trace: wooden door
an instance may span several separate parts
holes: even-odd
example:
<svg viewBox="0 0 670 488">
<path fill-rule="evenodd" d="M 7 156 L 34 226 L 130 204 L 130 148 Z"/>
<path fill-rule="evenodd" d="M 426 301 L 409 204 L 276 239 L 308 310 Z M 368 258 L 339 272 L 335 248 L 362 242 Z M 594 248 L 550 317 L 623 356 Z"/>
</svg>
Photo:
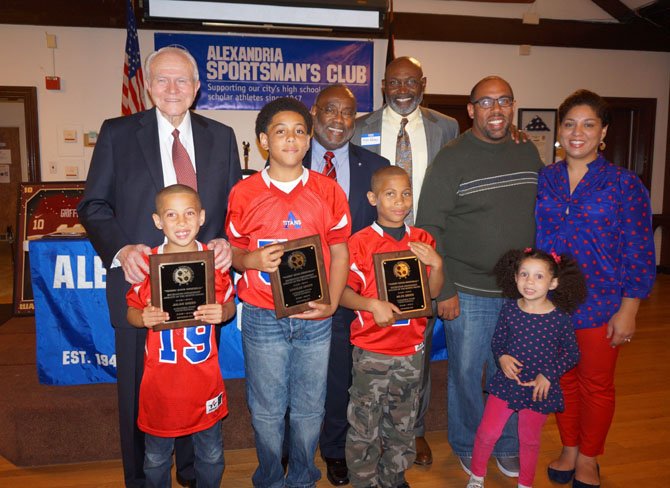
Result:
<svg viewBox="0 0 670 488">
<path fill-rule="evenodd" d="M 472 126 L 472 120 L 469 116 L 467 110 L 467 105 L 469 102 L 469 95 L 437 95 L 425 94 L 422 105 L 428 108 L 432 109 L 456 119 L 459 124 L 460 133 L 462 133 Z"/>
<path fill-rule="evenodd" d="M 19 131 L 19 127 L 0 127 L 0 235 L 6 233 L 10 226 L 16 233 L 17 204 L 19 183 L 21 182 L 21 160 Z"/>
<path fill-rule="evenodd" d="M 608 160 L 618 165 L 626 167 L 637 174 L 648 189 L 651 190 L 651 179 L 653 163 L 653 148 L 656 108 L 656 99 L 646 98 L 631 98 L 605 97 L 612 111 L 612 119 L 605 139 L 606 145 L 604 153 Z"/>
</svg>

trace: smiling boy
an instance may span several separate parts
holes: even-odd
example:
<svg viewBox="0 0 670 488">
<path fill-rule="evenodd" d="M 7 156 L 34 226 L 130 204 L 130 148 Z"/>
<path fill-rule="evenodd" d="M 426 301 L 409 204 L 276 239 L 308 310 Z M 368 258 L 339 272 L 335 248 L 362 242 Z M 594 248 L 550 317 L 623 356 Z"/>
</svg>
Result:
<svg viewBox="0 0 670 488">
<path fill-rule="evenodd" d="M 169 314 L 151 304 L 151 283 L 148 275 L 141 284 L 133 286 L 126 295 L 128 306 L 127 318 L 129 323 L 138 328 L 147 328 L 143 376 L 140 388 L 138 426 L 145 434 L 145 448 L 144 471 L 148 486 L 170 486 L 170 467 L 175 438 L 192 435 L 195 453 L 195 478 L 198 486 L 213 487 L 220 485 L 224 467 L 223 444 L 220 420 L 228 414 L 225 389 L 219 366 L 218 352 L 213 325 L 226 321 L 234 315 L 233 289 L 229 274 L 215 270 L 214 275 L 216 303 L 200 305 L 194 313 L 194 318 L 201 321 L 202 325 L 177 329 L 154 331 L 153 326 L 169 320 Z M 205 220 L 205 213 L 197 193 L 191 187 L 177 184 L 165 188 L 156 195 L 156 212 L 152 215 L 155 226 L 163 231 L 166 239 L 165 243 L 151 250 L 152 255 L 207 250 L 206 246 L 196 241 L 196 237 Z"/>
<path fill-rule="evenodd" d="M 226 226 L 233 252 L 233 266 L 244 275 L 238 283 L 238 296 L 244 302 L 241 321 L 246 373 L 247 399 L 251 413 L 259 465 L 252 479 L 255 487 L 313 487 L 322 475 L 313 462 L 323 418 L 331 331 L 331 318 L 346 283 L 348 260 L 347 240 L 351 229 L 351 220 L 346 196 L 335 180 L 304 168 L 302 162 L 309 145 L 312 122 L 310 113 L 302 103 L 292 98 L 279 98 L 264 106 L 256 119 L 256 133 L 263 148 L 269 152 L 269 167 L 235 185 L 230 195 Z M 316 235 L 320 235 L 331 304 L 310 303 L 311 310 L 281 320 L 276 318 L 269 274 L 277 269 L 283 252 L 282 241 Z M 285 480 L 281 462 L 286 409 L 290 408 L 289 433 L 289 464 Z"/>
<path fill-rule="evenodd" d="M 400 488 L 409 487 L 403 474 L 414 462 L 416 454 L 414 427 L 418 409 L 424 357 L 424 331 L 427 321 L 426 317 L 398 320 L 395 315 L 401 311 L 396 305 L 378 298 L 373 255 L 379 253 L 411 250 L 428 269 L 429 274 L 428 285 L 432 298 L 439 293 L 443 281 L 442 260 L 435 250 L 435 241 L 426 231 L 405 225 L 404 221 L 412 206 L 413 195 L 409 175 L 399 166 L 390 166 L 375 171 L 372 178 L 372 188 L 368 195 L 369 203 L 377 208 L 377 219 L 375 223 L 353 235 L 349 241 L 350 269 L 347 285 L 340 304 L 356 311 L 357 317 L 351 324 L 351 340 L 354 346 L 353 359 L 353 376 L 348 413 L 350 426 L 347 436 L 346 457 L 350 481 L 355 488 L 373 486 Z"/>
</svg>

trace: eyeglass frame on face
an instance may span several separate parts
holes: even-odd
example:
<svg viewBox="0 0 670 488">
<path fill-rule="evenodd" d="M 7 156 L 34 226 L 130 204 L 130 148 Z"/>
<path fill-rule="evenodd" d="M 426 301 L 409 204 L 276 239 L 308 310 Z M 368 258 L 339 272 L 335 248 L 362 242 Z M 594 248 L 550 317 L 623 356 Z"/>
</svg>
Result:
<svg viewBox="0 0 670 488">
<path fill-rule="evenodd" d="M 394 78 L 388 80 L 384 80 L 384 84 L 393 89 L 398 89 L 404 86 L 410 89 L 414 89 L 420 86 L 424 83 L 425 77 L 424 78 L 418 79 L 414 78 L 410 78 L 406 80 L 402 80 Z"/>
<path fill-rule="evenodd" d="M 482 97 L 477 100 L 469 102 L 473 105 L 478 105 L 482 108 L 487 109 L 493 108 L 496 102 L 500 108 L 507 108 L 513 106 L 515 101 L 513 97 L 505 95 L 497 98 L 487 97 Z M 482 104 L 482 102 L 488 103 L 490 100 L 490 106 L 486 106 L 485 104 Z M 508 102 L 501 103 L 501 99 L 503 101 L 508 100 Z"/>
<path fill-rule="evenodd" d="M 345 119 L 351 119 L 355 118 L 356 114 L 357 113 L 355 109 L 347 109 L 341 110 L 333 105 L 329 104 L 325 108 L 318 105 L 315 105 L 318 109 L 325 113 L 327 117 L 336 117 L 340 115 Z"/>
</svg>

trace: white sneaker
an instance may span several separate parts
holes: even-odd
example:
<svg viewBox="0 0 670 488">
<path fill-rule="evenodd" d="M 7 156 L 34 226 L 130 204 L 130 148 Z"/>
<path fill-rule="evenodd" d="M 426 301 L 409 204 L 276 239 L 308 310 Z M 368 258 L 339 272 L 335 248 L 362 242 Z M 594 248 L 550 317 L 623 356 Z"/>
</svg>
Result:
<svg viewBox="0 0 670 488">
<path fill-rule="evenodd" d="M 520 466 L 519 456 L 513 457 L 504 457 L 496 458 L 496 462 L 499 469 L 502 473 L 508 477 L 518 478 L 519 474 Z"/>
<path fill-rule="evenodd" d="M 472 458 L 470 457 L 463 457 L 459 456 L 459 461 L 462 468 L 469 476 L 472 476 L 472 473 L 470 469 Z"/>
<path fill-rule="evenodd" d="M 484 488 L 484 479 L 482 478 L 476 477 L 473 475 L 471 475 L 468 484 L 465 488 Z"/>
</svg>

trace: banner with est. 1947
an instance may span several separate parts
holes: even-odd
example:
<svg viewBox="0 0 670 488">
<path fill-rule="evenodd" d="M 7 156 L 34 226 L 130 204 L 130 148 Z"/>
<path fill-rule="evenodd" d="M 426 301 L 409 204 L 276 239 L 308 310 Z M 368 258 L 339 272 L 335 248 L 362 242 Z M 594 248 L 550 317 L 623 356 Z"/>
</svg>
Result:
<svg viewBox="0 0 670 488">
<path fill-rule="evenodd" d="M 241 36 L 177 34 L 156 33 L 154 37 L 155 49 L 172 45 L 177 45 L 186 48 L 197 61 L 201 86 L 195 108 L 201 110 L 259 110 L 268 102 L 281 96 L 290 96 L 298 99 L 310 107 L 321 89 L 329 84 L 342 83 L 349 87 L 357 98 L 358 112 L 370 112 L 373 108 L 372 76 L 373 68 L 373 43 L 369 41 L 354 41 L 299 38 L 284 38 Z"/>
<path fill-rule="evenodd" d="M 73 385 L 116 381 L 116 359 L 113 328 L 110 322 L 106 297 L 106 271 L 88 239 L 71 238 L 67 239 L 41 239 L 30 241 L 30 263 L 35 304 L 37 369 L 40 383 L 52 385 Z M 219 361 L 223 377 L 227 379 L 244 377 L 244 369 L 240 330 L 234 320 L 220 330 Z"/>
</svg>

